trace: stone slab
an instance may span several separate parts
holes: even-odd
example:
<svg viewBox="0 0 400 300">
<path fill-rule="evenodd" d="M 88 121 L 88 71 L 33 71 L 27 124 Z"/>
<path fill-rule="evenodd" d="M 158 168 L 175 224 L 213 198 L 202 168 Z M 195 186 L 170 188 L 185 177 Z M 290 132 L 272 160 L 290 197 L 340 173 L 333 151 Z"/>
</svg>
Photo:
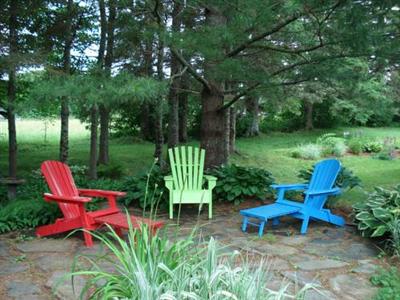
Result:
<svg viewBox="0 0 400 300">
<path fill-rule="evenodd" d="M 45 252 L 60 252 L 64 253 L 67 252 L 71 252 L 75 249 L 76 245 L 76 241 L 69 239 L 35 239 L 35 240 L 23 242 L 16 245 L 17 249 L 21 251 L 26 253 Z"/>
<path fill-rule="evenodd" d="M 8 257 L 9 255 L 8 246 L 6 242 L 2 241 L 0 241 L 0 257 Z"/>
<path fill-rule="evenodd" d="M 308 271 L 331 269 L 344 267 L 348 265 L 348 263 L 342 261 L 329 259 L 318 259 L 314 260 L 304 261 L 296 263 L 296 266 L 303 270 Z"/>
<path fill-rule="evenodd" d="M 366 279 L 354 274 L 341 274 L 334 277 L 329 280 L 329 284 L 333 291 L 339 295 L 341 299 L 360 299 L 358 300 L 371 299 L 375 294 L 377 289 L 371 285 L 369 281 Z"/>
<path fill-rule="evenodd" d="M 281 238 L 279 242 L 290 246 L 297 246 L 308 243 L 310 239 L 310 238 L 304 235 L 298 235 L 294 236 L 290 236 Z"/>
<path fill-rule="evenodd" d="M 305 284 L 321 285 L 321 281 L 316 278 L 314 274 L 308 272 L 298 271 L 285 271 L 280 273 L 286 278 L 302 286 L 307 285 Z"/>
<path fill-rule="evenodd" d="M 24 263 L 14 262 L 7 261 L 0 264 L 0 275 L 8 275 L 21 272 L 27 271 L 29 267 L 28 265 Z"/>
<path fill-rule="evenodd" d="M 378 265 L 374 264 L 371 260 L 359 260 L 359 265 L 353 269 L 352 268 L 352 272 L 357 273 L 368 274 L 372 274 L 376 272 L 378 268 Z"/>
<path fill-rule="evenodd" d="M 275 258 L 268 262 L 269 270 L 275 271 L 276 269 L 277 271 L 284 270 L 288 270 L 292 268 L 290 264 L 285 260 L 279 258 Z"/>
<path fill-rule="evenodd" d="M 304 295 L 304 300 L 339 300 L 341 299 L 328 290 L 318 289 L 319 290 L 312 289 L 310 289 L 306 291 Z"/>
<path fill-rule="evenodd" d="M 292 247 L 277 243 L 273 243 L 275 244 L 268 244 L 260 245 L 256 246 L 256 249 L 261 253 L 265 255 L 269 255 L 286 256 L 284 257 L 289 256 L 294 254 L 298 252 L 298 249 Z"/>
<path fill-rule="evenodd" d="M 21 299 L 25 298 L 26 299 L 38 299 L 38 295 L 40 294 L 40 288 L 35 284 L 31 282 L 27 281 L 10 281 L 12 282 L 8 282 L 6 286 L 7 290 L 7 294 L 10 298 Z"/>
<path fill-rule="evenodd" d="M 72 286 L 71 279 L 68 273 L 61 271 L 54 271 L 46 283 L 46 287 L 50 288 L 55 295 L 60 298 L 64 300 L 72 300 L 79 299 L 79 296 L 85 284 L 85 280 L 80 276 L 74 276 L 74 286 Z"/>
<path fill-rule="evenodd" d="M 47 272 L 48 271 L 62 270 L 66 271 L 70 271 L 74 260 L 70 257 L 69 256 L 53 255 L 45 255 L 38 257 L 35 261 L 35 265 L 42 270 Z"/>
</svg>

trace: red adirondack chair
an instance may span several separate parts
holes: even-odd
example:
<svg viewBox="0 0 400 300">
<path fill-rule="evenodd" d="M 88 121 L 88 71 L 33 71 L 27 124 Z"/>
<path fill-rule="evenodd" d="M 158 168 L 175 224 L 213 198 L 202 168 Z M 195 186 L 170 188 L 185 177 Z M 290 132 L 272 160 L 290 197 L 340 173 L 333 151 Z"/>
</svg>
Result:
<svg viewBox="0 0 400 300">
<path fill-rule="evenodd" d="M 120 211 L 116 204 L 117 197 L 121 197 L 127 194 L 122 192 L 100 190 L 82 189 L 77 188 L 69 168 L 66 164 L 56 161 L 44 161 L 41 166 L 41 170 L 52 193 L 44 193 L 44 200 L 50 202 L 50 201 L 57 202 L 64 216 L 65 217 L 59 219 L 53 224 L 41 226 L 36 228 L 36 235 L 40 237 L 56 234 L 80 228 L 84 229 L 84 237 L 86 246 L 91 247 L 93 244 L 92 237 L 88 231 L 94 230 L 107 223 L 114 228 L 117 234 L 121 235 L 121 229 L 129 229 L 127 216 Z M 84 204 L 91 201 L 91 197 L 107 198 L 109 207 L 99 210 L 91 212 L 86 212 Z M 138 228 L 142 222 L 147 224 L 153 233 L 159 228 L 163 226 L 163 223 L 144 218 L 130 216 L 133 227 Z"/>
</svg>

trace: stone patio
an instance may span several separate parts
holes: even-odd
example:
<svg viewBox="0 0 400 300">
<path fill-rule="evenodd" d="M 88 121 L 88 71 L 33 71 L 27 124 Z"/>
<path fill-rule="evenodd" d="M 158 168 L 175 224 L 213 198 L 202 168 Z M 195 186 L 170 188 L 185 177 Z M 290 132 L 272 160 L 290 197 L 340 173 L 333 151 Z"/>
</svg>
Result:
<svg viewBox="0 0 400 300">
<path fill-rule="evenodd" d="M 248 233 L 242 233 L 240 229 L 241 218 L 238 213 L 239 208 L 228 205 L 216 205 L 213 221 L 208 220 L 205 213 L 198 218 L 195 207 L 185 207 L 182 211 L 179 226 L 168 220 L 166 214 L 158 216 L 169 224 L 162 232 L 172 238 L 181 238 L 188 234 L 196 225 L 201 225 L 201 238 L 207 240 L 212 236 L 225 246 L 225 251 L 238 250 L 246 254 L 256 262 L 263 257 L 268 260 L 271 274 L 270 288 L 279 288 L 283 281 L 289 285 L 289 291 L 294 291 L 309 283 L 319 285 L 321 294 L 312 289 L 307 292 L 306 299 L 370 299 L 377 290 L 370 284 L 369 279 L 378 266 L 388 267 L 383 259 L 378 259 L 379 250 L 370 243 L 356 234 L 354 227 L 350 226 L 339 228 L 322 223 L 310 223 L 308 235 L 303 236 L 299 234 L 300 224 L 298 220 L 283 218 L 281 224 L 276 228 L 266 227 L 264 237 L 258 238 L 255 228 L 250 228 Z M 53 238 L 43 239 L 34 238 L 33 231 L 23 233 L 12 233 L 0 236 L 0 299 L 54 299 L 54 294 L 61 299 L 78 299 L 72 289 L 70 280 L 59 281 L 69 271 L 76 254 L 94 253 L 100 248 L 98 243 L 91 249 L 85 248 L 79 233 L 64 240 L 65 235 L 60 235 Z M 74 282 L 75 288 L 78 294 L 84 283 L 84 278 L 75 278 Z"/>
</svg>

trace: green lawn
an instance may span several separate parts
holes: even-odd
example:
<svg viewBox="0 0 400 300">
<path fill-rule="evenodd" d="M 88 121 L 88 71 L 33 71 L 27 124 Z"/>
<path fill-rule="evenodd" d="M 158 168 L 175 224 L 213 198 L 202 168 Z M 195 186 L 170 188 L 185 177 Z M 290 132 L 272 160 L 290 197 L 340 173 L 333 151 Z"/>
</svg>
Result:
<svg viewBox="0 0 400 300">
<path fill-rule="evenodd" d="M 231 161 L 238 164 L 265 168 L 273 173 L 278 182 L 294 182 L 299 181 L 296 177 L 298 170 L 310 166 L 315 162 L 291 158 L 290 153 L 295 146 L 303 143 L 314 142 L 318 136 L 329 131 L 318 131 L 313 132 L 283 133 L 273 133 L 255 138 L 243 138 L 237 140 L 237 149 L 239 153 L 232 156 Z M 17 120 L 17 130 L 19 146 L 19 169 L 22 176 L 31 170 L 39 168 L 41 161 L 48 159 L 58 159 L 58 143 L 59 127 L 58 122 L 50 125 L 47 131 L 47 142 L 44 141 L 44 125 L 42 121 L 22 120 Z M 365 190 L 370 191 L 375 186 L 392 186 L 399 183 L 400 175 L 400 160 L 385 161 L 372 158 L 368 156 L 347 156 L 341 159 L 344 165 L 354 171 L 361 179 Z M 128 174 L 135 174 L 147 170 L 151 164 L 154 147 L 151 143 L 127 139 L 113 139 L 110 146 L 111 162 L 123 165 Z M 89 133 L 83 124 L 76 120 L 70 120 L 70 164 L 86 164 L 88 160 L 89 146 Z M 381 138 L 388 137 L 396 137 L 400 139 L 400 128 L 346 128 L 334 131 L 340 134 L 344 131 L 361 130 L 364 136 Z M 7 170 L 7 149 L 6 134 L 7 126 L 6 122 L 0 121 L 0 174 L 6 175 Z M 342 203 L 361 201 L 365 197 L 363 191 L 359 189 L 345 194 L 341 199 Z"/>
</svg>

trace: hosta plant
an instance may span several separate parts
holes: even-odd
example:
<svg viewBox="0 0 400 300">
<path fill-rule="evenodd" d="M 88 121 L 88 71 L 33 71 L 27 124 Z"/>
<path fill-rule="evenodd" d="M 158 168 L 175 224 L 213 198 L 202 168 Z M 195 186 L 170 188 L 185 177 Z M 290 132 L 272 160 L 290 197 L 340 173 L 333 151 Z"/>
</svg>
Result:
<svg viewBox="0 0 400 300">
<path fill-rule="evenodd" d="M 238 204 L 247 198 L 266 199 L 264 198 L 272 196 L 273 191 L 270 186 L 270 185 L 274 183 L 274 179 L 271 173 L 264 169 L 238 166 L 233 164 L 231 165 L 219 167 L 211 171 L 211 175 L 212 175 L 218 178 L 216 186 L 214 190 L 215 198 L 221 201 L 229 201 Z"/>
<path fill-rule="evenodd" d="M 383 143 L 379 141 L 366 141 L 363 146 L 363 150 L 364 152 L 373 153 L 377 153 L 383 150 Z"/>
<path fill-rule="evenodd" d="M 380 237 L 386 239 L 386 245 L 390 247 L 392 250 L 399 251 L 398 246 L 399 246 L 400 216 L 400 185 L 391 190 L 385 189 L 380 187 L 376 187 L 374 192 L 369 195 L 366 201 L 353 205 L 355 216 L 355 220 L 360 231 L 362 232 L 363 236 L 372 237 Z"/>
</svg>

